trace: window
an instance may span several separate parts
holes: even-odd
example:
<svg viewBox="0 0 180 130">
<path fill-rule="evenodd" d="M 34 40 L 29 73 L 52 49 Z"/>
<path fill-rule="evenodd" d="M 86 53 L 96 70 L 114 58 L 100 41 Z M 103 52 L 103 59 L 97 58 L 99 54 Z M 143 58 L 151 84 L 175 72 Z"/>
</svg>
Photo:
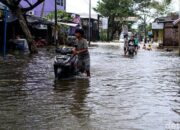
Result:
<svg viewBox="0 0 180 130">
<path fill-rule="evenodd" d="M 61 1 L 60 5 L 63 6 L 64 6 L 64 0 L 61 0 Z"/>
<path fill-rule="evenodd" d="M 61 6 L 64 6 L 64 0 L 57 0 L 57 4 Z"/>
</svg>

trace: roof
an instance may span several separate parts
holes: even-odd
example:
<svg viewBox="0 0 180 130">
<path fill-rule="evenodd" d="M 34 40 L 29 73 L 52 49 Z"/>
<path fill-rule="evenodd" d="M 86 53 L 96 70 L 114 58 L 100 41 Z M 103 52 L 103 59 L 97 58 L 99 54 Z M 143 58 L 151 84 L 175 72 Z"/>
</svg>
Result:
<svg viewBox="0 0 180 130">
<path fill-rule="evenodd" d="M 0 1 L 0 9 L 4 9 L 4 3 L 3 5 Z"/>
<path fill-rule="evenodd" d="M 89 18 L 81 18 L 81 20 L 89 20 Z M 98 21 L 97 19 L 93 18 L 91 18 L 91 20 Z"/>
<path fill-rule="evenodd" d="M 41 24 L 50 25 L 54 24 L 54 23 L 47 20 L 43 18 L 31 15 L 26 15 L 26 16 L 28 23 L 35 24 Z"/>
<path fill-rule="evenodd" d="M 0 3 L 0 10 L 4 10 L 5 6 L 6 7 L 8 7 L 1 2 Z M 8 9 L 9 8 L 7 8 L 7 9 Z"/>
<path fill-rule="evenodd" d="M 160 21 L 156 23 L 173 23 L 175 21 L 173 20 L 166 20 L 164 21 Z"/>
<path fill-rule="evenodd" d="M 82 18 L 89 18 L 89 14 L 83 13 L 81 13 L 80 16 Z M 93 19 L 97 19 L 98 15 L 97 17 L 97 14 L 91 14 L 91 18 Z"/>
<path fill-rule="evenodd" d="M 174 25 L 178 25 L 176 24 L 180 23 L 180 18 L 176 20 L 173 22 Z"/>
<path fill-rule="evenodd" d="M 75 23 L 70 23 L 62 22 L 58 22 L 58 24 L 63 25 L 65 25 L 73 27 L 77 27 L 79 25 Z"/>
<path fill-rule="evenodd" d="M 165 21 L 166 17 L 159 17 L 158 19 L 157 17 L 154 21 L 154 22 L 161 21 Z"/>
</svg>

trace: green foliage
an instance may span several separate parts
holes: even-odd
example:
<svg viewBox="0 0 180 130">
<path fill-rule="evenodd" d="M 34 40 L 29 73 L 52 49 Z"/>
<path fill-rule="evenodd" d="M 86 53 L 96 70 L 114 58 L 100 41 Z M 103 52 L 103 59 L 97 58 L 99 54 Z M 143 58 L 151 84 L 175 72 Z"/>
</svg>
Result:
<svg viewBox="0 0 180 130">
<path fill-rule="evenodd" d="M 57 16 L 58 20 L 62 20 L 63 18 L 64 21 L 68 21 L 71 20 L 71 16 L 67 13 L 63 11 L 59 10 L 57 12 Z M 52 20 L 54 19 L 55 15 L 54 11 L 50 13 L 46 16 L 47 19 Z"/>
<path fill-rule="evenodd" d="M 95 9 L 95 11 L 99 12 L 102 16 L 107 17 L 115 16 L 118 17 L 128 17 L 132 12 L 132 0 L 112 0 L 114 1 L 110 0 L 103 0 L 100 2 L 98 2 L 98 6 Z"/>
<path fill-rule="evenodd" d="M 102 30 L 100 33 L 100 41 L 107 41 L 107 35 L 106 31 L 108 30 Z"/>
<path fill-rule="evenodd" d="M 154 17 L 154 18 L 162 16 L 167 15 L 170 11 L 169 5 L 171 4 L 172 0 L 164 0 L 161 2 L 155 2 L 151 4 L 151 7 L 155 10 Z"/>
<path fill-rule="evenodd" d="M 101 0 L 100 2 L 99 0 L 97 7 L 93 9 L 104 17 L 108 17 L 108 36 L 107 36 L 109 40 L 111 40 L 113 39 L 113 35 L 118 31 L 120 33 L 122 29 L 122 26 L 125 21 L 126 18 L 130 16 L 134 16 L 133 11 L 133 0 Z M 118 21 L 114 20 L 117 18 L 118 18 Z"/>
<path fill-rule="evenodd" d="M 130 0 L 102 0 L 100 1 L 99 1 L 97 6 L 94 10 L 99 13 L 104 17 L 108 17 L 109 19 L 109 21 L 108 30 L 111 35 L 110 38 L 110 40 L 112 40 L 113 34 L 117 31 L 121 32 L 121 28 L 123 24 L 128 24 L 127 21 L 125 21 L 126 18 L 132 16 L 138 16 L 140 19 L 142 23 L 141 23 L 145 28 L 150 19 L 162 16 L 168 13 L 169 11 L 169 6 L 172 0 Z M 115 20 L 117 17 L 119 21 L 115 21 Z M 147 30 L 145 29 L 144 29 L 145 31 Z"/>
<path fill-rule="evenodd" d="M 158 17 L 164 16 L 167 15 L 170 10 L 169 11 L 169 6 L 172 0 L 142 0 L 144 1 L 138 0 L 134 0 L 135 3 L 134 4 L 136 14 L 139 15 L 140 21 L 141 19 L 141 24 L 139 26 L 139 31 L 143 32 L 143 35 L 146 35 L 148 30 L 151 29 L 149 28 L 151 27 L 146 25 L 152 20 Z"/>
<path fill-rule="evenodd" d="M 154 18 L 166 15 L 170 11 L 169 6 L 172 1 L 173 0 L 142 0 L 144 1 L 138 0 L 134 0 L 135 10 L 135 12 L 139 15 L 142 20 L 146 20 L 148 18 L 146 17 L 153 18 Z"/>
</svg>

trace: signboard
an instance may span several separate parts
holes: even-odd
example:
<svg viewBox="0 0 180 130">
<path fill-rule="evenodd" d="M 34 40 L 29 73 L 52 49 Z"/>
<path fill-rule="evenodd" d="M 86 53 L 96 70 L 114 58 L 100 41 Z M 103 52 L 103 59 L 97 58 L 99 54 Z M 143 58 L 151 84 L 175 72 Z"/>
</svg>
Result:
<svg viewBox="0 0 180 130">
<path fill-rule="evenodd" d="M 135 22 L 136 22 L 140 19 L 137 17 L 133 17 L 123 18 L 117 17 L 116 16 L 115 21 L 120 22 L 118 21 L 122 21 Z"/>
<path fill-rule="evenodd" d="M 164 28 L 164 24 L 162 23 L 152 23 L 152 29 L 163 29 Z"/>
</svg>

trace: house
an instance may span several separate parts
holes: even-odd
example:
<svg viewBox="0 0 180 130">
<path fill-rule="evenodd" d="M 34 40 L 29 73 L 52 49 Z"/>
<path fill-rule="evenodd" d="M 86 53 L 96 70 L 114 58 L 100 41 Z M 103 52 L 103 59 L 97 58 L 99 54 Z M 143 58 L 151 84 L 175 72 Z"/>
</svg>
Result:
<svg viewBox="0 0 180 130">
<path fill-rule="evenodd" d="M 92 23 L 90 23 L 89 22 L 89 18 L 81 18 L 82 26 L 82 27 L 84 30 L 85 34 L 85 38 L 88 39 L 89 35 L 89 24 L 90 24 L 90 39 L 93 41 L 95 41 L 99 40 L 99 24 L 98 26 L 99 23 L 97 19 L 91 18 L 90 22 Z"/>
<path fill-rule="evenodd" d="M 179 47 L 179 56 L 180 54 L 180 18 L 178 19 L 173 22 L 174 26 L 178 26 L 178 35 Z"/>
<path fill-rule="evenodd" d="M 154 23 L 152 23 L 152 27 L 153 33 L 154 41 L 161 43 L 162 43 L 163 46 L 178 46 L 178 26 L 173 24 L 173 22 L 177 20 L 179 16 L 174 14 L 170 14 L 172 15 L 166 17 L 162 17 L 155 19 Z"/>
<path fill-rule="evenodd" d="M 45 19 L 38 17 L 30 15 L 26 15 L 27 24 L 32 34 L 35 38 L 40 38 L 45 39 L 48 43 L 52 43 L 53 40 L 52 35 L 52 29 L 54 25 L 54 23 L 52 22 L 50 22 Z M 23 39 L 25 36 L 20 25 L 18 20 L 14 14 L 9 11 L 8 11 L 7 28 L 7 49 L 12 48 L 11 39 L 15 39 L 17 35 L 21 36 Z M 4 37 L 4 22 L 3 15 L 0 18 L 0 49 L 2 52 Z M 0 12 L 3 14 L 4 10 L 5 9 L 0 7 Z"/>
<path fill-rule="evenodd" d="M 39 5 L 35 8 L 27 13 L 30 15 L 41 16 L 41 15 L 45 16 L 49 14 L 51 12 L 55 10 L 55 0 L 45 0 L 45 2 L 43 2 L 43 3 Z M 66 0 L 57 0 L 57 9 L 60 10 L 66 11 Z M 28 7 L 28 3 L 24 1 L 22 1 L 21 4 L 23 7 Z M 31 4 L 32 3 L 34 3 L 38 0 L 29 0 Z"/>
<path fill-rule="evenodd" d="M 160 21 L 164 21 L 164 17 L 159 18 L 155 19 L 155 20 L 152 24 L 153 35 L 154 37 L 154 41 L 159 43 L 163 43 L 163 36 L 164 24 L 162 23 L 160 23 Z"/>
</svg>

